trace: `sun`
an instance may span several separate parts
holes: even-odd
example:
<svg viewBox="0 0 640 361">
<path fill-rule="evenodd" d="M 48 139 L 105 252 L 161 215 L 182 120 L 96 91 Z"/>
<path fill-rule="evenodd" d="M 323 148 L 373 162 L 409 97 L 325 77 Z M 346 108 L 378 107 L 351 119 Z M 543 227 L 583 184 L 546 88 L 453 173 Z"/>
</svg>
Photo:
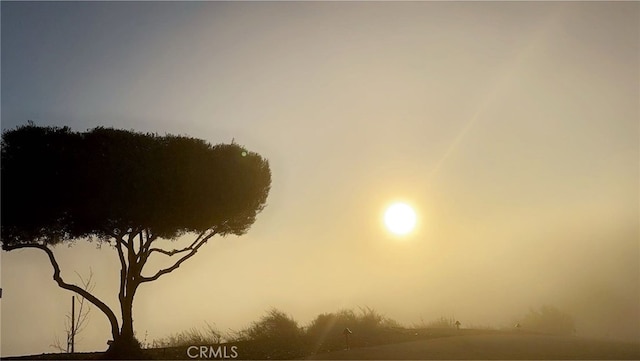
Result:
<svg viewBox="0 0 640 361">
<path fill-rule="evenodd" d="M 415 212 L 412 207 L 405 203 L 398 202 L 391 205 L 387 208 L 384 214 L 384 223 L 389 231 L 397 235 L 406 235 L 414 229 L 416 225 L 417 217 Z"/>
</svg>

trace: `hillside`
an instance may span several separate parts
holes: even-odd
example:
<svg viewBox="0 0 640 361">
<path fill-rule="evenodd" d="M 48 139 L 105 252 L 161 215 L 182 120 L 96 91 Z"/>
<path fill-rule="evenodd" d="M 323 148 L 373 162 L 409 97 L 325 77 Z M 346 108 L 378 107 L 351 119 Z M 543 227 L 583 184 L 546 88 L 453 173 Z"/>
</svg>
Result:
<svg viewBox="0 0 640 361">
<path fill-rule="evenodd" d="M 583 338 L 511 333 L 512 334 L 485 334 L 453 336 L 347 350 L 309 356 L 307 359 L 323 360 L 376 359 L 385 360 L 394 359 L 398 360 L 419 359 L 478 359 L 497 360 L 508 359 L 549 360 L 553 359 L 560 360 L 574 359 L 583 360 L 603 359 L 636 360 L 640 359 L 640 344 L 584 339 Z"/>
</svg>

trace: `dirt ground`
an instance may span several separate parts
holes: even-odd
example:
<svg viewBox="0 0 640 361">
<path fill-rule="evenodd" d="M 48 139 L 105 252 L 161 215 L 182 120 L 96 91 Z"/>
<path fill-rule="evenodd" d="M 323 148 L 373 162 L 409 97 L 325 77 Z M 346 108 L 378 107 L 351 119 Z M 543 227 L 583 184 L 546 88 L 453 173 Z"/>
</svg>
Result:
<svg viewBox="0 0 640 361">
<path fill-rule="evenodd" d="M 378 346 L 358 347 L 348 350 L 317 354 L 305 358 L 313 360 L 476 360 L 640 360 L 640 343 L 630 343 L 596 340 L 574 337 L 565 337 L 523 333 L 475 332 L 471 330 L 461 330 L 456 334 L 425 334 L 415 341 L 392 343 Z M 297 357 L 284 353 L 274 353 L 268 346 L 249 343 L 240 345 L 238 359 L 266 360 L 271 359 L 298 359 Z M 102 351 L 93 353 L 59 354 L 46 354 L 4 358 L 2 359 L 23 360 L 95 360 L 103 357 Z M 188 360 L 184 347 L 145 350 L 153 360 Z"/>
<path fill-rule="evenodd" d="M 504 334 L 502 335 L 468 335 L 433 339 L 354 349 L 315 355 L 306 358 L 318 360 L 351 360 L 355 359 L 364 360 L 368 359 L 389 360 L 430 360 L 472 360 L 476 359 L 491 360 L 511 359 L 528 360 L 601 360 L 605 359 L 628 360 L 640 360 L 640 343 L 629 343 L 602 341 L 570 337 L 562 337 L 539 335 L 532 335 Z"/>
</svg>

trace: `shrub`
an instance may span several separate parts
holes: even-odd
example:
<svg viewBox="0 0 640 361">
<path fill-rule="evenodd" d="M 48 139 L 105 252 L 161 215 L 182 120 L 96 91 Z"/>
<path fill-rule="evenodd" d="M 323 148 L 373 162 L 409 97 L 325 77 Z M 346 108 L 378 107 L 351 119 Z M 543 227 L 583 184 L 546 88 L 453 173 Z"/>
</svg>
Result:
<svg viewBox="0 0 640 361">
<path fill-rule="evenodd" d="M 572 316 L 552 306 L 545 305 L 541 307 L 539 311 L 532 309 L 520 320 L 518 322 L 524 330 L 561 335 L 572 335 L 575 331 L 575 323 Z"/>
<path fill-rule="evenodd" d="M 268 311 L 266 315 L 262 317 L 259 321 L 253 322 L 249 328 L 238 332 L 236 339 L 239 341 L 248 340 L 292 340 L 299 339 L 302 335 L 302 331 L 295 320 L 283 312 L 274 308 Z"/>
<path fill-rule="evenodd" d="M 456 328 L 455 324 L 456 320 L 452 317 L 440 317 L 439 319 L 428 322 L 425 326 L 427 328 Z"/>
<path fill-rule="evenodd" d="M 356 314 L 353 310 L 342 310 L 336 313 L 327 313 L 318 315 L 310 324 L 306 331 L 307 338 L 313 353 L 318 352 L 332 351 L 345 348 L 346 343 L 344 331 L 347 327 L 353 332 L 350 336 L 350 346 L 354 347 L 370 345 L 384 342 L 387 338 L 385 332 L 391 328 L 399 328 L 400 324 L 394 320 L 390 319 L 367 306 L 366 308 L 360 308 L 360 313 Z"/>
<path fill-rule="evenodd" d="M 243 344 L 242 348 L 250 352 L 248 353 L 243 351 L 243 357 L 257 358 L 262 359 L 288 359 L 299 358 L 304 355 L 304 333 L 295 320 L 283 312 L 276 309 L 272 308 L 258 321 L 252 323 L 248 328 L 234 333 L 230 338 L 233 343 Z M 250 348 L 255 351 L 248 350 Z"/>
<path fill-rule="evenodd" d="M 151 344 L 151 348 L 160 348 L 173 347 L 197 345 L 212 345 L 222 343 L 222 334 L 210 324 L 206 322 L 206 327 L 204 330 L 193 327 L 187 330 L 172 334 L 166 337 L 158 339 L 154 339 Z"/>
</svg>

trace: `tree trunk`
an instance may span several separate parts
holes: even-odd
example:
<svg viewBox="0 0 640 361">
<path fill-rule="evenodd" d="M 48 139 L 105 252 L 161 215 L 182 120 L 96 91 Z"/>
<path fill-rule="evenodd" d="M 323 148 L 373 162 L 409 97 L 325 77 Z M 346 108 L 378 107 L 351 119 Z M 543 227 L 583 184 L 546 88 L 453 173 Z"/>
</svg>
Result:
<svg viewBox="0 0 640 361">
<path fill-rule="evenodd" d="M 126 297 L 123 301 L 124 301 L 121 306 L 122 312 L 122 325 L 120 334 L 120 338 L 128 340 L 134 340 L 133 320 L 132 316 L 133 296 L 132 294 L 130 297 Z"/>
<path fill-rule="evenodd" d="M 121 298 L 122 326 L 118 335 L 114 340 L 113 344 L 110 346 L 105 355 L 106 359 L 144 359 L 145 355 L 142 351 L 140 343 L 134 336 L 132 311 L 133 301 L 137 286 L 132 284 L 127 286 L 127 291 L 125 296 Z"/>
</svg>

